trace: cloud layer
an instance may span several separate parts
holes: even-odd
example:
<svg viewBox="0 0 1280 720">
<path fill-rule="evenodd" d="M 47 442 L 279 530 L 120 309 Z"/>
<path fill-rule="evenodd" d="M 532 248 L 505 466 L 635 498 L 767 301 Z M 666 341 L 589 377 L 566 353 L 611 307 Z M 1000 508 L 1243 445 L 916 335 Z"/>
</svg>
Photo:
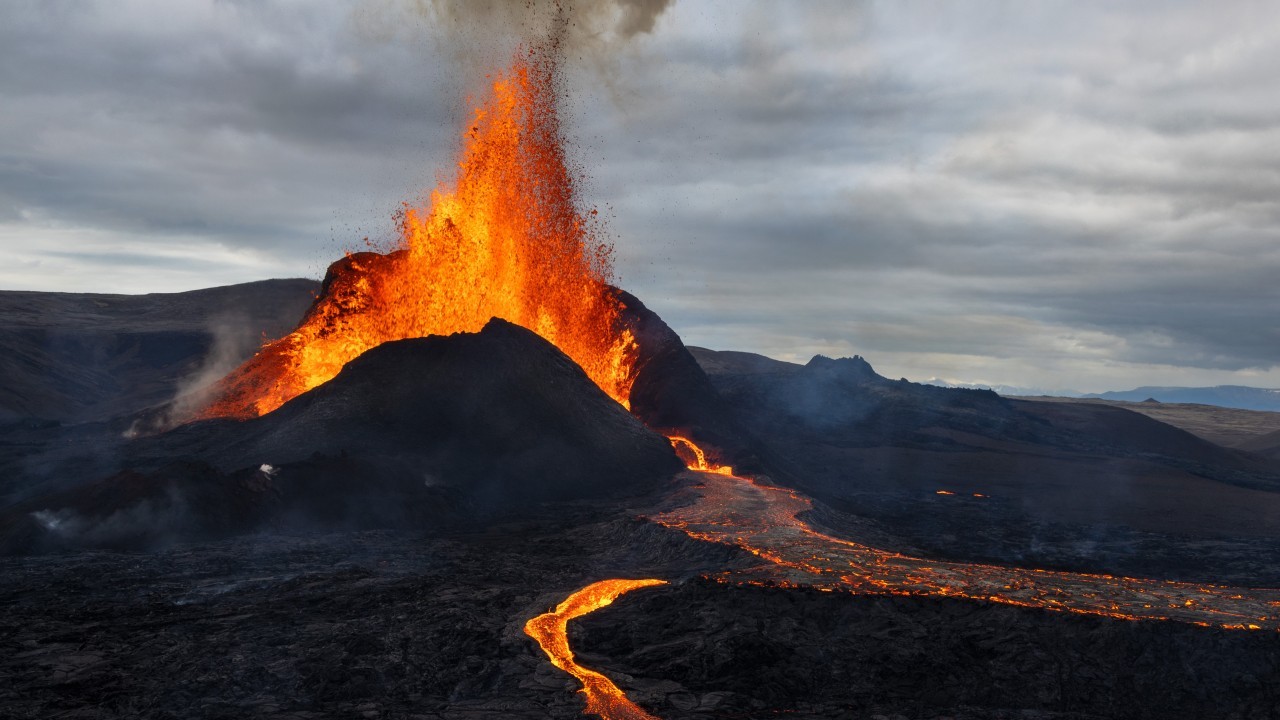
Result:
<svg viewBox="0 0 1280 720">
<path fill-rule="evenodd" d="M 1280 384 L 1280 320 L 1280 92 L 1271 69 L 1280 65 L 1280 10 L 1268 4 L 1133 3 L 1118 7 L 1057 3 L 968 5 L 922 2 L 857 4 L 619 3 L 603 27 L 632 41 L 610 49 L 608 62 L 585 50 L 570 73 L 569 113 L 579 161 L 591 172 L 587 200 L 610 210 L 623 281 L 694 343 L 803 360 L 815 352 L 864 355 L 886 374 L 1092 390 L 1146 384 Z M 450 32 L 440 15 L 387 0 L 344 5 L 305 3 L 10 3 L 0 14 L 0 238 L 2 287 L 146 292 L 319 271 L 344 248 L 389 235 L 398 202 L 414 199 L 450 169 L 466 95 L 484 81 L 460 56 L 494 52 L 489 37 Z"/>
</svg>

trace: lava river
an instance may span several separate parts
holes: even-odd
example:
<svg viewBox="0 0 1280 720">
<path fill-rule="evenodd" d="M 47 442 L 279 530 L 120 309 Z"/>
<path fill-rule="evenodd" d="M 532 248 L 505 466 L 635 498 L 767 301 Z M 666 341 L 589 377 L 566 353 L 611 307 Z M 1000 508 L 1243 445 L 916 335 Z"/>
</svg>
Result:
<svg viewBox="0 0 1280 720">
<path fill-rule="evenodd" d="M 577 664 L 567 639 L 567 625 L 568 621 L 607 606 L 622 594 L 641 588 L 665 584 L 665 581 L 654 579 L 610 579 L 591 584 L 570 595 L 553 610 L 530 619 L 524 626 L 524 632 L 537 641 L 554 666 L 569 673 L 581 683 L 586 702 L 585 713 L 598 715 L 606 720 L 657 720 L 637 705 L 629 700 L 621 690 L 605 676 Z"/>
<path fill-rule="evenodd" d="M 713 469 L 698 473 L 697 502 L 650 518 L 700 540 L 742 547 L 767 562 L 749 573 L 733 572 L 713 577 L 722 582 L 812 586 L 824 590 L 882 594 L 945 596 L 1133 620 L 1169 620 L 1231 629 L 1280 630 L 1280 589 L 1247 589 L 1224 586 L 925 559 L 877 549 L 811 530 L 798 516 L 811 508 L 811 500 L 791 490 L 761 484 Z"/>
</svg>

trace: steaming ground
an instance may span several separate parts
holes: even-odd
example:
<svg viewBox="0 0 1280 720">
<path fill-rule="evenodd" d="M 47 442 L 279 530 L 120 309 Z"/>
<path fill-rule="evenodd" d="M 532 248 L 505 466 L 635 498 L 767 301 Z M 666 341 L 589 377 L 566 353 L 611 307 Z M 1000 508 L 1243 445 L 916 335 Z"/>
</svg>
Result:
<svg viewBox="0 0 1280 720">
<path fill-rule="evenodd" d="M 0 378 L 0 422 L 41 420 L 63 422 L 104 421 L 154 405 L 189 397 L 252 355 L 264 337 L 278 338 L 291 330 L 311 302 L 320 284 L 309 280 L 270 280 L 190 292 L 125 295 L 0 291 Z"/>
</svg>

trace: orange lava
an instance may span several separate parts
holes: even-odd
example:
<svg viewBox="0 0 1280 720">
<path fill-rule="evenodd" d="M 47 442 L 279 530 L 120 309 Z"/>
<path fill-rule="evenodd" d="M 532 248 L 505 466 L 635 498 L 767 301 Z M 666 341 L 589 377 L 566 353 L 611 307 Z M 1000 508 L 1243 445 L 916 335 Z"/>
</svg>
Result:
<svg viewBox="0 0 1280 720">
<path fill-rule="evenodd" d="M 741 547 L 767 562 L 753 571 L 726 573 L 712 578 L 729 583 L 770 584 L 874 594 L 946 596 L 1131 620 L 1171 620 L 1230 629 L 1280 631 L 1280 589 L 1257 589 L 937 560 L 884 551 L 817 532 L 797 516 L 813 508 L 810 500 L 795 491 L 755 483 L 749 479 L 718 472 L 702 474 L 698 501 L 651 518 L 658 523 L 681 530 L 697 539 Z"/>
<path fill-rule="evenodd" d="M 732 467 L 710 463 L 707 461 L 705 453 L 698 445 L 688 438 L 680 436 L 668 436 L 668 439 L 677 452 L 686 462 L 690 470 L 715 473 L 729 476 L 733 476 Z"/>
<path fill-rule="evenodd" d="M 216 398 L 202 416 L 247 418 L 268 413 L 294 397 L 333 378 L 345 364 L 367 350 L 391 340 L 480 330 L 490 318 L 499 317 L 534 331 L 564 351 L 611 397 L 628 407 L 636 347 L 632 333 L 620 322 L 621 305 L 612 287 L 612 246 L 597 239 L 594 209 L 585 215 L 576 209 L 574 177 L 566 163 L 557 111 L 557 73 L 554 47 L 519 53 L 507 73 L 495 76 L 489 94 L 465 129 L 455 188 L 434 190 L 428 209 L 406 208 L 401 218 L 399 247 L 387 254 L 369 252 L 350 255 L 332 267 L 323 291 L 299 327 L 286 337 L 269 344 L 220 383 Z"/>
<path fill-rule="evenodd" d="M 627 699 L 623 692 L 605 676 L 577 664 L 567 639 L 567 623 L 571 620 L 609 605 L 622 594 L 641 588 L 666 584 L 666 581 L 655 579 L 608 579 L 591 584 L 570 595 L 552 611 L 532 618 L 524 625 L 524 632 L 537 642 L 555 667 L 566 671 L 582 683 L 581 693 L 586 697 L 586 714 L 595 714 L 606 720 L 658 720 Z"/>
</svg>

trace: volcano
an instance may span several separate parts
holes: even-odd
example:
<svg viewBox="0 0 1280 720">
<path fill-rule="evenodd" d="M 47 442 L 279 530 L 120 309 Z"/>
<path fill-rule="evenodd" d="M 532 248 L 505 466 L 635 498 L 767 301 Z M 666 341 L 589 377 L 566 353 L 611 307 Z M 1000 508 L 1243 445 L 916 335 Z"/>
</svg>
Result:
<svg viewBox="0 0 1280 720">
<path fill-rule="evenodd" d="M 496 318 L 477 333 L 394 341 L 378 346 L 350 362 L 334 379 L 293 399 L 266 416 L 245 421 L 208 420 L 132 441 L 123 452 L 127 468 L 86 488 L 32 498 L 6 516 L 11 549 L 29 552 L 64 545 L 149 546 L 162 539 L 169 541 L 298 524 L 314 528 L 411 527 L 512 513 L 524 504 L 550 500 L 593 499 L 644 494 L 682 467 L 669 444 L 602 392 L 571 359 L 535 334 Z"/>
<path fill-rule="evenodd" d="M 605 720 L 741 717 L 1130 718 L 1276 717 L 1280 660 L 1280 565 L 1280 470 L 1268 435 L 1251 451 L 1227 447 L 1121 407 L 1008 400 L 990 392 L 928 387 L 881 377 L 866 359 L 815 357 L 803 366 L 745 353 L 689 348 L 659 316 L 619 286 L 598 211 L 580 205 L 581 170 L 568 162 L 558 116 L 560 47 L 553 40 L 521 50 L 492 83 L 462 133 L 457 176 L 435 189 L 425 207 L 404 206 L 390 246 L 346 255 L 330 266 L 322 285 L 284 280 L 149 299 L 11 294 L 0 299 L 7 327 L 21 325 L 1 383 L 0 472 L 7 507 L 1 514 L 0 708 L 13 717 L 599 717 Z M 231 305 L 251 312 L 239 328 L 263 336 L 260 346 L 216 351 L 208 325 Z"/>
<path fill-rule="evenodd" d="M 253 707 L 271 717 L 271 707 L 355 710 L 372 702 L 413 712 L 426 703 L 460 716 L 578 717 L 582 708 L 520 630 L 579 586 L 628 588 L 629 595 L 589 605 L 564 626 L 536 627 L 546 652 L 593 685 L 597 706 L 616 716 L 711 717 L 767 706 L 828 717 L 862 699 L 885 712 L 920 700 L 887 681 L 868 687 L 833 680 L 875 671 L 871 678 L 910 677 L 914 686 L 946 666 L 919 665 L 916 652 L 958 661 L 999 648 L 991 664 L 964 662 L 963 681 L 936 681 L 926 703 L 938 713 L 976 702 L 975 718 L 1003 717 L 1001 707 L 1058 707 L 1141 717 L 1141 707 L 1160 707 L 1162 717 L 1223 717 L 1261 707 L 1262 693 L 1190 690 L 1196 677 L 1276 677 L 1274 639 L 1224 628 L 1271 627 L 1280 598 L 1240 586 L 1276 577 L 1264 521 L 1276 469 L 1265 457 L 1215 445 L 1139 414 L 1103 405 L 1012 401 L 984 391 L 950 390 L 885 379 L 861 358 L 817 358 L 804 365 L 684 346 L 678 334 L 633 296 L 618 291 L 619 319 L 632 331 L 636 348 L 629 410 L 612 398 L 571 357 L 526 327 L 493 318 L 477 331 L 382 342 L 351 360 L 334 378 L 283 403 L 270 414 L 199 420 L 149 435 L 125 432 L 168 405 L 147 404 L 155 385 L 113 400 L 132 410 L 112 420 L 79 423 L 20 418 L 4 426 L 5 476 L 19 499 L 4 512 L 4 548 L 18 556 L 1 559 L 11 609 L 5 628 L 20 648 L 0 673 L 29 700 L 6 700 L 7 707 L 51 707 L 36 667 L 67 673 L 83 689 L 71 693 L 71 706 L 110 704 L 93 687 L 177 707 L 189 686 L 220 707 Z M 1124 512 L 1072 521 L 1123 467 L 1144 467 L 1150 491 L 1181 512 L 1134 516 L 1136 500 Z M 266 680 L 257 707 L 232 665 L 208 661 L 210 646 L 289 670 Z M 664 435 L 686 437 L 704 452 L 701 467 L 733 463 L 739 475 L 679 473 L 682 463 Z M 46 640 L 57 626 L 89 637 L 98 665 Z M 827 618 L 859 614 L 840 630 L 866 652 L 832 652 Z M 160 681 L 158 658 L 183 657 L 185 686 Z M 152 618 L 199 627 L 187 641 L 156 632 Z M 1049 695 L 1059 667 L 1078 674 L 1070 692 Z M 380 638 L 404 616 L 408 650 Z M 1132 668 L 1127 661 L 1142 647 L 1160 647 L 1164 655 Z M 208 293 L 203 298 L 237 297 L 271 285 Z M 1063 495 L 1062 482 L 1094 483 L 1092 491 Z M 97 630 L 105 622 L 128 644 L 116 646 Z M 1233 527 L 1214 518 L 1247 518 L 1262 510 L 1264 518 Z M 1039 555 L 1028 556 L 1023 534 L 1039 534 Z M 1179 580 L 1181 583 L 1106 575 L 1115 571 Z M 695 611 L 713 631 L 675 619 Z M 817 669 L 834 684 L 815 688 L 806 678 Z M 1116 673 L 1133 678 L 1124 690 L 1105 679 Z M 292 624 L 324 617 L 325 631 Z M 431 671 L 407 677 L 405 659 Z M 1134 621 L 1131 617 L 1180 617 L 1177 622 Z M 1024 665 L 1025 653 L 1055 653 Z"/>
</svg>

